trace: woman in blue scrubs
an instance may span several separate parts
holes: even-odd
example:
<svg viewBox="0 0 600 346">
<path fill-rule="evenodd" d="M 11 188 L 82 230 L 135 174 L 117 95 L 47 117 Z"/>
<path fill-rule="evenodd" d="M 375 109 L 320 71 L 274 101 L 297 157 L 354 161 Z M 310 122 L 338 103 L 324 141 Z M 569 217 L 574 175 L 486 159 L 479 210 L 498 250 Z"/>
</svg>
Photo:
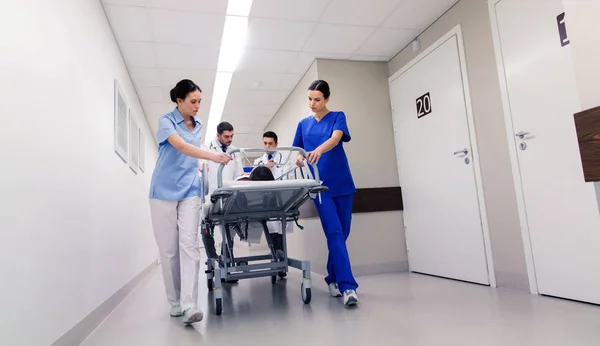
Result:
<svg viewBox="0 0 600 346">
<path fill-rule="evenodd" d="M 356 291 L 358 285 L 352 273 L 346 242 L 350 232 L 352 215 L 353 196 L 356 191 L 349 165 L 343 146 L 343 142 L 348 142 L 351 138 L 344 113 L 340 111 L 331 111 L 326 108 L 331 93 L 327 81 L 317 80 L 308 87 L 308 96 L 309 106 L 313 114 L 299 122 L 293 144 L 306 150 L 308 154 L 306 160 L 311 164 L 317 165 L 323 185 L 328 187 L 328 191 L 322 194 L 320 203 L 317 198 L 315 202 L 326 237 L 329 251 L 327 265 L 328 276 L 324 279 L 329 287 L 330 294 L 334 297 L 343 296 L 344 305 L 351 306 L 359 303 Z M 303 166 L 304 157 L 299 154 L 297 162 L 297 166 Z"/>
<path fill-rule="evenodd" d="M 197 307 L 200 254 L 199 250 L 198 231 L 201 203 L 201 189 L 198 158 L 226 164 L 233 158 L 224 153 L 214 153 L 200 149 L 202 122 L 195 118 L 200 107 L 201 99 L 201 89 L 192 81 L 186 79 L 180 81 L 170 92 L 171 100 L 178 105 L 170 112 L 160 117 L 157 131 L 158 157 L 151 181 L 150 194 L 150 205 L 153 228 L 160 255 L 164 282 L 168 300 L 171 306 L 170 315 L 174 317 L 183 316 L 184 325 L 201 321 L 204 315 Z"/>
</svg>

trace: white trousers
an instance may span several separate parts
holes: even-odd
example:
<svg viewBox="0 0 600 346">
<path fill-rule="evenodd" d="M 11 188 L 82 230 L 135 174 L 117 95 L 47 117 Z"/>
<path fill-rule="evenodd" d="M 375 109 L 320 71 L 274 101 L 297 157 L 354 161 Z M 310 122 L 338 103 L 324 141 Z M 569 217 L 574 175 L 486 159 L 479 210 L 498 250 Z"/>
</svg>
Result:
<svg viewBox="0 0 600 346">
<path fill-rule="evenodd" d="M 195 197 L 177 201 L 150 199 L 151 214 L 155 237 L 159 250 L 163 276 L 168 301 L 172 306 L 179 303 L 183 311 L 187 309 L 197 307 L 200 258 L 198 235 L 199 216 L 201 205 L 201 197 Z"/>
</svg>

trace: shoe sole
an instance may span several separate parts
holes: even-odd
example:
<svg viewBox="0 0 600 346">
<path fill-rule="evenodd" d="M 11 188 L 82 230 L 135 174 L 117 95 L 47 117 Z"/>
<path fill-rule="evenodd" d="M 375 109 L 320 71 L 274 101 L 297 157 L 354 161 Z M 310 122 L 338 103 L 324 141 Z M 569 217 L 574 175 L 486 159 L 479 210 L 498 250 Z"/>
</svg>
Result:
<svg viewBox="0 0 600 346">
<path fill-rule="evenodd" d="M 203 319 L 203 314 L 200 312 L 196 312 L 186 320 L 182 322 L 187 325 L 199 322 Z"/>
<path fill-rule="evenodd" d="M 181 317 L 182 315 L 182 313 L 175 314 L 171 313 L 170 316 L 173 317 Z"/>
<path fill-rule="evenodd" d="M 330 292 L 330 295 L 335 298 L 343 297 L 342 296 L 342 294 L 340 293 L 336 293 Z"/>
<path fill-rule="evenodd" d="M 348 301 L 345 304 L 346 307 L 354 306 L 358 303 L 358 299 L 357 299 L 353 297 L 349 297 Z"/>
</svg>

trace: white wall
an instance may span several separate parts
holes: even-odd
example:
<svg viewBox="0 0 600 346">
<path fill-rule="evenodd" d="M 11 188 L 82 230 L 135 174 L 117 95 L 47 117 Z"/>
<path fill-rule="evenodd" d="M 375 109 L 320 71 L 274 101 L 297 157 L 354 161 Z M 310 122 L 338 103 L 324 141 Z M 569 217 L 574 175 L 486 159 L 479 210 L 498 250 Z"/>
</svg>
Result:
<svg viewBox="0 0 600 346">
<path fill-rule="evenodd" d="M 99 1 L 95 0 L 0 1 L 0 73 L 1 117 L 0 136 L 3 148 L 0 152 L 0 264 L 1 290 L 0 345 L 48 345 L 61 336 L 149 265 L 157 256 L 149 217 L 148 188 L 156 156 L 154 136 L 150 131 Z M 113 151 L 113 78 L 118 79 L 146 137 L 146 172 L 135 175 Z"/>
<path fill-rule="evenodd" d="M 571 47 L 579 91 L 583 110 L 600 106 L 600 89 L 599 85 L 600 77 L 600 66 L 598 62 L 600 61 L 600 29 L 597 21 L 600 16 L 600 1 L 596 0 L 564 0 L 563 3 L 566 16 L 567 33 L 571 43 Z"/>
<path fill-rule="evenodd" d="M 291 145 L 299 121 L 310 114 L 308 107 L 306 90 L 309 84 L 316 79 L 325 79 L 330 85 L 332 93 L 328 108 L 332 110 L 344 110 L 353 140 L 344 144 L 357 188 L 384 187 L 399 186 L 395 150 L 393 139 L 392 119 L 387 78 L 387 64 L 349 61 L 317 60 L 310 68 L 265 130 L 272 130 L 278 133 L 280 145 Z M 407 269 L 407 260 L 402 211 L 393 212 L 363 213 L 354 214 L 351 233 L 347 244 L 355 276 Z M 325 237 L 318 217 L 300 220 L 306 230 L 296 232 L 289 237 L 288 244 L 290 255 L 304 259 L 309 259 L 314 273 L 326 274 L 327 249 Z M 375 179 L 371 171 L 376 171 L 379 176 Z"/>
<path fill-rule="evenodd" d="M 495 271 L 498 286 L 523 290 L 529 290 L 522 236 L 519 221 L 506 132 L 495 59 L 487 0 L 461 0 L 419 36 L 422 49 L 414 53 L 410 46 L 401 51 L 388 63 L 391 76 L 459 23 L 462 27 L 464 44 L 474 118 L 481 164 L 483 187 L 485 197 Z"/>
</svg>

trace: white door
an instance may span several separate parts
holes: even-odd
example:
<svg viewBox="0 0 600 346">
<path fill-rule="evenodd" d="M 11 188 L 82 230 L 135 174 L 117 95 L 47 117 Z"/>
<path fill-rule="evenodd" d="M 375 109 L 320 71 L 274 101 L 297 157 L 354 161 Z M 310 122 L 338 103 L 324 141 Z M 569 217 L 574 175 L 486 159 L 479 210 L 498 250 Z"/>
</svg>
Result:
<svg viewBox="0 0 600 346">
<path fill-rule="evenodd" d="M 402 187 L 409 265 L 412 271 L 483 284 L 490 284 L 482 226 L 482 220 L 472 152 L 472 145 L 467 117 L 465 90 L 463 85 L 464 77 L 459 56 L 457 35 L 452 35 L 441 40 L 433 51 L 423 53 L 424 57 L 407 69 L 390 79 L 390 89 L 400 178 Z"/>
<path fill-rule="evenodd" d="M 562 0 L 503 0 L 495 4 L 500 47 L 496 46 L 502 58 L 504 74 L 499 77 L 506 86 L 505 99 L 507 120 L 513 122 L 508 131 L 515 143 L 514 149 L 517 165 L 515 175 L 521 186 L 524 203 L 521 214 L 528 228 L 534 269 L 539 293 L 548 295 L 589 302 L 600 303 L 600 217 L 593 184 L 584 181 L 573 116 L 580 108 L 568 37 L 561 37 L 560 33 L 568 33 L 568 14 L 563 18 Z"/>
</svg>

